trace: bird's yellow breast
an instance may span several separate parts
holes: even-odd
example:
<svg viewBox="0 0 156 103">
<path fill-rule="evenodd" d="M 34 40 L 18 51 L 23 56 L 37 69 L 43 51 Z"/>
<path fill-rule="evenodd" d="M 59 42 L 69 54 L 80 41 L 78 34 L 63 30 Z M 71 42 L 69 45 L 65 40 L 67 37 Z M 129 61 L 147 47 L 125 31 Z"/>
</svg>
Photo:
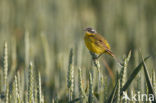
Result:
<svg viewBox="0 0 156 103">
<path fill-rule="evenodd" d="M 87 33 L 86 32 L 84 39 L 86 45 L 88 49 L 92 52 L 97 54 L 101 54 L 105 52 L 105 48 L 96 44 L 97 40 L 93 37 L 90 36 L 95 34 Z"/>
</svg>

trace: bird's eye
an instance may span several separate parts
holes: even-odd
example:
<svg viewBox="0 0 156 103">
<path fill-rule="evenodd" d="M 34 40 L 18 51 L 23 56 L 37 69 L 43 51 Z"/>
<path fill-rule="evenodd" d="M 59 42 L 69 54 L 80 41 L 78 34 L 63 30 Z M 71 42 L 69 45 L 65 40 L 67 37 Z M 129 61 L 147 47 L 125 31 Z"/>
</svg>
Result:
<svg viewBox="0 0 156 103">
<path fill-rule="evenodd" d="M 91 33 L 96 33 L 96 31 L 95 30 L 91 28 L 87 28 L 86 30 Z"/>
</svg>

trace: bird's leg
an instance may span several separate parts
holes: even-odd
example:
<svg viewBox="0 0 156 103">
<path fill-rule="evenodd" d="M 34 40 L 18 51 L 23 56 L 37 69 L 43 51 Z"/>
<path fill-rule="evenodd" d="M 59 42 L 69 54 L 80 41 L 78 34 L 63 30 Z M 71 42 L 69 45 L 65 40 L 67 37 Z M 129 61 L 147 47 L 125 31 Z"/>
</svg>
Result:
<svg viewBox="0 0 156 103">
<path fill-rule="evenodd" d="M 99 55 L 98 55 L 96 59 L 98 59 L 104 54 L 102 53 Z"/>
<path fill-rule="evenodd" d="M 94 61 L 100 58 L 104 53 L 102 53 L 98 55 L 90 51 L 90 53 L 92 57 L 92 58 Z"/>
<path fill-rule="evenodd" d="M 91 54 L 93 60 L 96 60 L 98 56 L 94 53 L 90 51 L 90 55 Z"/>
</svg>

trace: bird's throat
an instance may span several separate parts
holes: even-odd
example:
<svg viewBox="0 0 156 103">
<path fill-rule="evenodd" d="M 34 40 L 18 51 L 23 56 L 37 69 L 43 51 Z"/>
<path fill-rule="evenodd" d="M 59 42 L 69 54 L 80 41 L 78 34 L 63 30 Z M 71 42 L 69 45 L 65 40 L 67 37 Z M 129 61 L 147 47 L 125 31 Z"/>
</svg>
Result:
<svg viewBox="0 0 156 103">
<path fill-rule="evenodd" d="M 89 36 L 92 35 L 96 35 L 94 33 L 86 32 L 85 36 L 86 35 Z"/>
</svg>

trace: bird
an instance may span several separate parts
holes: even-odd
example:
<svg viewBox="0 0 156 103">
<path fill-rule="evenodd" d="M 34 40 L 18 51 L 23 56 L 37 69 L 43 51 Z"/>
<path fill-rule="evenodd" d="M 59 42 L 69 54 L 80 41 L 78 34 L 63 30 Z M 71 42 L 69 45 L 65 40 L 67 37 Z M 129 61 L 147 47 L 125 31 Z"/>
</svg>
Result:
<svg viewBox="0 0 156 103">
<path fill-rule="evenodd" d="M 94 54 L 99 55 L 94 59 L 97 59 L 102 55 L 106 53 L 107 54 L 111 55 L 115 60 L 116 61 L 119 63 L 120 63 L 116 56 L 115 56 L 111 50 L 111 48 L 108 42 L 103 36 L 96 32 L 97 31 L 91 28 L 92 27 L 88 27 L 84 29 L 85 33 L 84 39 L 85 43 L 86 46 L 91 53 L 96 53 Z"/>
</svg>

